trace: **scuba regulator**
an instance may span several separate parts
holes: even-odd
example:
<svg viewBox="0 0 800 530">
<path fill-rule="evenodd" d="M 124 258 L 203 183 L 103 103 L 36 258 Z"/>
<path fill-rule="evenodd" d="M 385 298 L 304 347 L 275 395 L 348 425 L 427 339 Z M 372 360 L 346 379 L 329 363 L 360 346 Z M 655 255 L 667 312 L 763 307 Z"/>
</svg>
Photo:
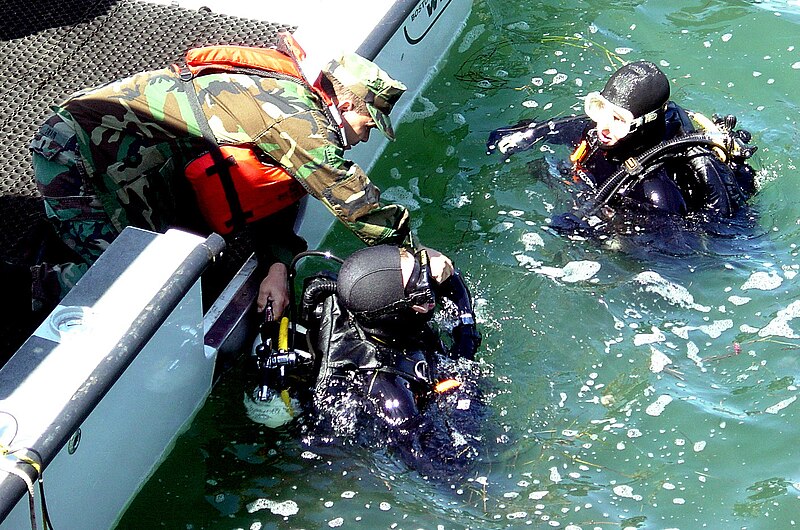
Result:
<svg viewBox="0 0 800 530">
<path fill-rule="evenodd" d="M 271 428 L 276 428 L 286 425 L 296 416 L 299 402 L 290 395 L 290 374 L 299 368 L 310 365 L 312 360 L 310 354 L 289 348 L 288 342 L 289 324 L 288 318 L 284 317 L 278 321 L 274 320 L 271 304 L 268 304 L 265 310 L 265 317 L 260 326 L 252 354 L 255 367 L 255 388 L 250 394 L 245 396 L 245 404 L 250 418 Z"/>
<path fill-rule="evenodd" d="M 245 406 L 249 417 L 254 421 L 272 428 L 278 428 L 290 423 L 298 414 L 301 404 L 290 392 L 293 383 L 300 381 L 308 382 L 304 376 L 312 372 L 314 364 L 314 358 L 312 354 L 294 347 L 294 339 L 299 333 L 304 334 L 306 330 L 297 330 L 297 318 L 293 318 L 290 328 L 290 319 L 285 316 L 279 320 L 275 320 L 271 303 L 267 303 L 252 350 L 251 359 L 251 376 L 254 381 L 253 391 L 245 393 Z M 331 257 L 329 253 L 313 252 L 304 252 L 295 257 L 289 268 L 290 299 L 294 300 L 294 280 L 297 262 L 302 258 L 309 255 L 319 255 Z M 291 303 L 287 309 L 290 313 L 294 310 Z M 338 258 L 332 257 L 340 262 Z"/>
</svg>

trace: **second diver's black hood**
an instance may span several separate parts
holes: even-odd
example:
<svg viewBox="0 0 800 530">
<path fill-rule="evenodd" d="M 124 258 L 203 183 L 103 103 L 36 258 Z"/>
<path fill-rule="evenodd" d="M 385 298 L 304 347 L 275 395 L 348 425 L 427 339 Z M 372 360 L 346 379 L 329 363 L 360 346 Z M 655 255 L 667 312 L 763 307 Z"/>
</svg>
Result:
<svg viewBox="0 0 800 530">
<path fill-rule="evenodd" d="M 432 312 L 418 313 L 407 304 L 400 303 L 408 298 L 404 287 L 399 246 L 379 245 L 358 250 L 345 260 L 339 272 L 337 283 L 337 295 L 344 308 L 351 313 L 358 324 L 366 333 L 383 341 L 394 342 L 402 342 L 406 339 L 411 340 L 413 335 L 431 319 Z"/>
<path fill-rule="evenodd" d="M 670 86 L 668 78 L 654 63 L 647 61 L 637 61 L 621 67 L 609 78 L 601 94 L 608 101 L 631 112 L 634 118 L 640 118 L 654 112 L 655 114 L 647 117 L 644 123 L 608 150 L 615 158 L 624 159 L 641 152 L 662 141 L 665 129 L 664 114 L 670 95 Z"/>
</svg>

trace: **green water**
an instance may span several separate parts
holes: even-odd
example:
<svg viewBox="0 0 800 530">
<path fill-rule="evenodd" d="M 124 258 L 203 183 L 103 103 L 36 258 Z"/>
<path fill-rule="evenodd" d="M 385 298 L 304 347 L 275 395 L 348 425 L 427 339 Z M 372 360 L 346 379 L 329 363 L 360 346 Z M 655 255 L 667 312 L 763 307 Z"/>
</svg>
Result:
<svg viewBox="0 0 800 530">
<path fill-rule="evenodd" d="M 128 511 L 118 528 L 225 529 L 341 528 L 444 529 L 548 528 L 583 529 L 787 529 L 800 524 L 800 473 L 798 409 L 800 314 L 797 282 L 800 185 L 796 176 L 800 86 L 800 9 L 796 2 L 479 0 L 446 62 L 371 174 L 390 198 L 409 204 L 421 241 L 450 255 L 465 273 L 476 296 L 484 339 L 479 357 L 493 367 L 491 409 L 485 453 L 468 480 L 451 487 L 429 483 L 397 466 L 390 456 L 359 451 L 327 455 L 308 453 L 292 433 L 273 434 L 245 418 L 237 372 L 218 386 L 188 432 Z M 505 162 L 484 152 L 487 132 L 525 117 L 546 118 L 579 109 L 578 96 L 602 87 L 615 55 L 625 60 L 646 59 L 659 63 L 672 81 L 673 99 L 693 110 L 733 114 L 754 134 L 762 188 L 753 200 L 760 226 L 748 237 L 710 242 L 707 251 L 677 258 L 621 253 L 588 242 L 556 236 L 545 229 L 548 218 L 563 208 L 564 192 L 531 174 L 529 163 L 544 154 L 530 151 Z M 351 234 L 337 227 L 324 245 L 343 255 L 359 246 Z"/>
</svg>

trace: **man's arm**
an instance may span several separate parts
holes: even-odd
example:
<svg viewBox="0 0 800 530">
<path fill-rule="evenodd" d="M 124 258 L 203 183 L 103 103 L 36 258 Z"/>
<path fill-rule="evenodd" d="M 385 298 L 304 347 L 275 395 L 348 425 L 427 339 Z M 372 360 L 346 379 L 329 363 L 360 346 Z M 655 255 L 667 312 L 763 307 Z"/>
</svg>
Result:
<svg viewBox="0 0 800 530">
<path fill-rule="evenodd" d="M 514 125 L 498 128 L 491 132 L 486 142 L 488 155 L 498 150 L 505 157 L 511 156 L 512 154 L 530 149 L 537 143 L 568 144 L 577 144 L 588 122 L 588 118 L 584 116 L 566 117 L 537 123 L 532 120 L 523 120 Z"/>
<path fill-rule="evenodd" d="M 411 237 L 408 211 L 403 206 L 395 204 L 381 204 L 380 191 L 357 164 L 345 158 L 337 130 L 320 111 L 310 110 L 280 121 L 257 141 L 264 152 L 286 169 L 310 194 L 320 201 L 342 222 L 368 245 L 388 243 L 412 246 L 413 242 Z"/>
</svg>

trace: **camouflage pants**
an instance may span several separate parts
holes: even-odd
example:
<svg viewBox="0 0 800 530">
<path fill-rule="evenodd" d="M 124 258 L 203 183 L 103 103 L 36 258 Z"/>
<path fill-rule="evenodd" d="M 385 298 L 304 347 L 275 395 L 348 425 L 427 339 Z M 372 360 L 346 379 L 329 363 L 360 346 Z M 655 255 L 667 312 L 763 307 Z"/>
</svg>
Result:
<svg viewBox="0 0 800 530">
<path fill-rule="evenodd" d="M 76 262 L 55 264 L 43 263 L 32 267 L 33 279 L 32 292 L 34 310 L 53 306 L 68 292 L 116 237 L 118 233 L 96 196 L 87 176 L 77 145 L 77 139 L 72 125 L 55 114 L 41 126 L 31 143 L 32 161 L 37 186 L 43 197 L 46 215 L 60 237 L 76 254 Z"/>
</svg>

